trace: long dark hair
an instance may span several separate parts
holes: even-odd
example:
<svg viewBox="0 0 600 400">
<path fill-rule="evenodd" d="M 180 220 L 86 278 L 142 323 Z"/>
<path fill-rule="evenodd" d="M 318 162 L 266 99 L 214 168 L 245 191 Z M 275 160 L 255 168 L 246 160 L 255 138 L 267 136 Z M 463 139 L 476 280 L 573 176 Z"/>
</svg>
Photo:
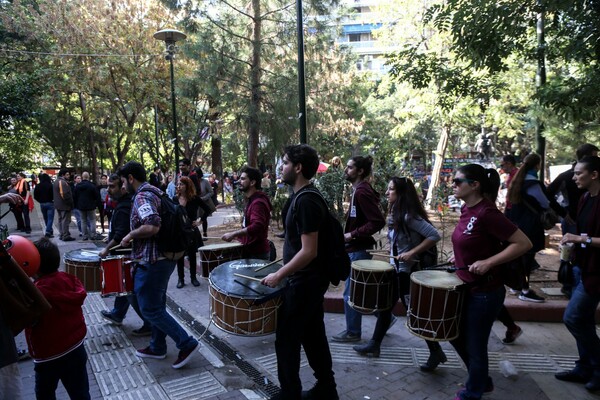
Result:
<svg viewBox="0 0 600 400">
<path fill-rule="evenodd" d="M 397 199 L 393 204 L 390 204 L 390 209 L 389 213 L 391 218 L 391 222 L 395 230 L 396 230 L 405 225 L 405 218 L 421 218 L 430 223 L 426 212 L 421 202 L 414 185 L 411 179 L 404 177 L 392 177 L 391 181 L 393 184 Z"/>
<path fill-rule="evenodd" d="M 512 180 L 508 189 L 507 196 L 509 201 L 513 204 L 517 204 L 521 202 L 522 196 L 522 189 L 526 176 L 529 171 L 533 169 L 541 163 L 541 158 L 538 154 L 532 153 L 527 155 L 524 159 L 522 164 L 517 173 Z"/>
<path fill-rule="evenodd" d="M 479 182 L 480 184 L 480 194 L 485 198 L 493 202 L 496 201 L 500 184 L 500 177 L 497 171 L 492 168 L 485 168 L 478 164 L 468 164 L 459 168 L 458 171 L 462 173 L 466 179 Z"/>
</svg>

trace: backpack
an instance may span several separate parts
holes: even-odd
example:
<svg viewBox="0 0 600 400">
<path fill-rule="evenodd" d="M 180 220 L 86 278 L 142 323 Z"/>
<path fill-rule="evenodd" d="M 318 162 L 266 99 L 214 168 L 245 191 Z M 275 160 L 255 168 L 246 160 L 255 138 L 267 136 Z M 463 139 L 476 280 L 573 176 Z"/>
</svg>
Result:
<svg viewBox="0 0 600 400">
<path fill-rule="evenodd" d="M 435 266 L 438 262 L 438 255 L 437 244 L 435 244 L 425 251 L 420 253 L 417 257 L 418 263 L 414 266 L 419 270 L 425 269 L 428 267 Z M 405 234 L 409 239 L 413 248 L 415 247 L 424 240 L 424 237 L 414 230 L 414 232 L 418 234 L 421 239 L 413 245 L 412 242 L 412 238 L 405 223 L 404 225 L 403 223 L 402 228 Z"/>
<path fill-rule="evenodd" d="M 305 193 L 314 193 L 321 199 L 327 210 L 324 223 L 319 232 L 319 246 L 318 257 L 322 265 L 326 266 L 326 274 L 330 283 L 337 286 L 341 281 L 345 281 L 350 274 L 351 264 L 349 257 L 345 249 L 344 231 L 342 226 L 336 217 L 330 210 L 327 202 L 319 191 L 315 189 L 308 188 L 298 194 L 294 199 L 291 205 L 292 214 L 295 218 L 295 207 L 297 199 Z"/>
<path fill-rule="evenodd" d="M 184 253 L 187 249 L 196 245 L 196 236 L 195 231 L 184 207 L 170 199 L 163 191 L 160 195 L 153 190 L 148 188 L 140 191 L 152 192 L 160 198 L 160 206 L 159 213 L 161 220 L 161 224 L 160 229 L 156 236 L 159 251 L 168 259 L 173 260 L 177 260 L 182 257 Z"/>
</svg>

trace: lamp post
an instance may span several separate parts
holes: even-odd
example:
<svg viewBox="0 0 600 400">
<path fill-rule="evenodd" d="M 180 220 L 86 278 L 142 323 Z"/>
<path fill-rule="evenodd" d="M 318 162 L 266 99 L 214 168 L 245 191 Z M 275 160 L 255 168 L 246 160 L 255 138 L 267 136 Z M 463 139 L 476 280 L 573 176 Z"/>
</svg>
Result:
<svg viewBox="0 0 600 400">
<path fill-rule="evenodd" d="M 182 32 L 171 29 L 164 29 L 153 34 L 153 37 L 158 40 L 164 41 L 166 45 L 165 59 L 169 60 L 170 64 L 171 94 L 172 109 L 173 129 L 174 148 L 175 166 L 175 182 L 177 181 L 178 173 L 179 152 L 178 141 L 176 106 L 175 95 L 174 72 L 173 61 L 177 48 L 175 44 L 177 41 L 184 40 L 187 36 Z"/>
</svg>

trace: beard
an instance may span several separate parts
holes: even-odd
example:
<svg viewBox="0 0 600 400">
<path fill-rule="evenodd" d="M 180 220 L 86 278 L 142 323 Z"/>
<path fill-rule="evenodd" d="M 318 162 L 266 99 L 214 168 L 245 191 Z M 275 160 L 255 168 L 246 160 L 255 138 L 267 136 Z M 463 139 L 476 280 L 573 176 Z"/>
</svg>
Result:
<svg viewBox="0 0 600 400">
<path fill-rule="evenodd" d="M 127 193 L 131 194 L 131 195 L 135 194 L 135 189 L 132 183 L 127 182 L 126 185 Z"/>
</svg>

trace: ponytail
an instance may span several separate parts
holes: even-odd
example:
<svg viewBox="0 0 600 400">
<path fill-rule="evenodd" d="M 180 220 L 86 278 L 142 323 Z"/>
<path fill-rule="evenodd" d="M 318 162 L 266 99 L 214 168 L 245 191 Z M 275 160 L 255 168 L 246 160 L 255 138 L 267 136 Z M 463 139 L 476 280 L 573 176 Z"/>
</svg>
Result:
<svg viewBox="0 0 600 400">
<path fill-rule="evenodd" d="M 462 173 L 466 178 L 480 183 L 480 194 L 484 197 L 493 202 L 496 201 L 500 185 L 500 177 L 498 173 L 495 169 L 491 168 L 486 169 L 478 164 L 468 164 L 459 168 L 458 171 Z"/>
</svg>

